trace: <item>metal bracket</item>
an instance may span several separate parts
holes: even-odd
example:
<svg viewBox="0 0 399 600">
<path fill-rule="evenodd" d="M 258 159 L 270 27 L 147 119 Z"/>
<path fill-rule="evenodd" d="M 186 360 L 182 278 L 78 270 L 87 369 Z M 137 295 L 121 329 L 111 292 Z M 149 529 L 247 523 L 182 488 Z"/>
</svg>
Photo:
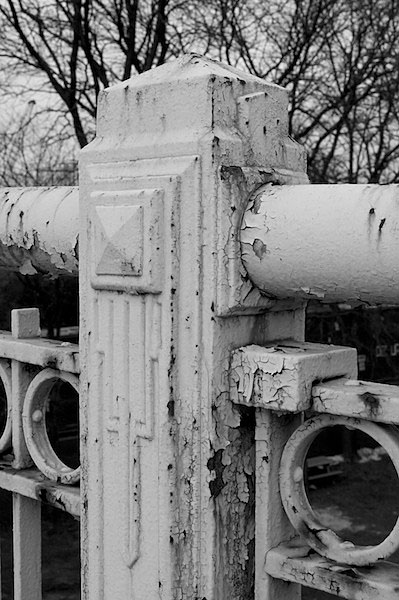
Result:
<svg viewBox="0 0 399 600">
<path fill-rule="evenodd" d="M 232 353 L 230 371 L 230 395 L 232 402 L 258 408 L 294 413 L 309 409 L 312 405 L 312 387 L 314 383 L 339 377 L 352 378 L 357 376 L 357 353 L 354 348 L 293 341 L 279 341 L 267 347 L 252 345 L 236 349 Z"/>
</svg>

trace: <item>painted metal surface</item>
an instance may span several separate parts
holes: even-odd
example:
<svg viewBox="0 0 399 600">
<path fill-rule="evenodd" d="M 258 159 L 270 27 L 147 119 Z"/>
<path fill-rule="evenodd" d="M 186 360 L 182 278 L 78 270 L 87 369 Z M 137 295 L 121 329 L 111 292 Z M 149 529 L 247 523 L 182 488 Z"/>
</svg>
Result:
<svg viewBox="0 0 399 600">
<path fill-rule="evenodd" d="M 249 282 L 239 262 L 239 224 L 249 196 L 262 182 L 306 182 L 304 151 L 288 136 L 287 95 L 283 90 L 254 77 L 197 56 L 187 56 L 105 90 L 99 100 L 97 138 L 82 151 L 80 169 L 81 214 L 80 251 L 82 374 L 82 413 L 84 448 L 82 467 L 83 503 L 83 598 L 92 600 L 124 600 L 131 597 L 170 600 L 202 598 L 240 600 L 253 594 L 254 570 L 254 519 L 255 423 L 248 410 L 231 404 L 229 397 L 229 358 L 233 348 L 287 338 L 303 339 L 304 311 L 302 302 L 281 303 L 272 314 L 265 310 L 272 304 Z M 297 585 L 289 595 L 274 594 L 274 599 L 295 600 Z M 280 503 L 274 513 L 291 529 Z M 265 575 L 271 592 L 281 584 Z M 281 431 L 281 445 L 290 431 Z M 264 118 L 269 132 L 258 126 Z"/>
<path fill-rule="evenodd" d="M 79 475 L 61 463 L 49 443 L 45 426 L 45 415 L 50 388 L 60 379 L 78 389 L 77 374 L 61 372 L 55 368 L 61 364 L 75 373 L 79 371 L 78 350 L 77 345 L 50 342 L 40 339 L 40 317 L 38 309 L 19 309 L 11 312 L 11 332 L 1 334 L 0 349 L 0 375 L 7 398 L 7 420 L 0 441 L 0 450 L 3 456 L 0 462 L 0 488 L 11 492 L 13 497 L 13 550 L 14 600 L 42 600 L 41 569 L 41 506 L 43 502 L 78 517 L 80 516 L 80 491 L 78 486 L 73 487 L 62 485 L 59 480 L 69 480 L 68 483 L 76 483 Z M 38 464 L 42 472 L 33 467 L 32 457 Z M 40 369 L 49 365 L 54 368 Z"/>
<path fill-rule="evenodd" d="M 56 275 L 60 274 L 78 276 L 78 234 L 79 226 L 78 187 L 60 187 L 0 188 L 0 268 L 17 271 L 26 275 L 32 275 L 38 273 Z"/>
<path fill-rule="evenodd" d="M 300 584 L 331 592 L 341 597 L 363 600 L 377 597 L 393 599 L 397 593 L 398 567 L 381 568 L 374 565 L 389 557 L 399 546 L 399 519 L 386 539 L 375 546 L 357 546 L 343 539 L 318 520 L 309 503 L 304 486 L 304 466 L 308 450 L 315 437 L 325 428 L 337 425 L 360 429 L 372 437 L 387 450 L 399 476 L 399 437 L 395 427 L 370 421 L 397 422 L 397 387 L 357 381 L 349 378 L 357 375 L 356 350 L 325 345 L 283 341 L 266 347 L 250 345 L 232 351 L 230 366 L 230 389 L 233 402 L 256 408 L 255 440 L 256 445 L 255 598 L 265 600 L 280 598 L 300 598 Z M 330 413 L 311 417 L 302 424 L 300 410 L 309 410 Z M 277 508 L 281 503 L 291 524 L 291 529 Z M 301 535 L 301 543 L 285 541 L 294 538 L 293 530 Z M 361 571 L 366 564 L 371 571 Z M 368 420 L 362 420 L 357 417 L 365 415 Z"/>
<path fill-rule="evenodd" d="M 274 549 L 267 553 L 265 567 L 267 573 L 286 582 L 292 582 L 326 592 L 334 596 L 351 600 L 397 600 L 399 587 L 399 568 L 397 564 L 382 561 L 370 567 L 355 567 L 334 562 L 320 556 L 311 550 L 299 539 L 295 539 Z"/>
<path fill-rule="evenodd" d="M 270 299 L 313 299 L 330 302 L 399 304 L 399 239 L 397 235 L 399 224 L 399 185 L 340 185 L 278 186 L 268 185 L 261 188 L 252 196 L 242 221 L 241 236 L 242 260 L 252 282 Z"/>
<path fill-rule="evenodd" d="M 41 600 L 42 595 L 41 584 L 41 514 L 40 501 L 31 499 L 17 493 L 13 492 L 13 553 L 14 595 L 15 600 L 24 600 L 27 596 L 35 600 Z M 31 375 L 19 361 L 11 360 L 11 404 L 12 426 L 12 449 L 13 457 L 12 466 L 16 469 L 30 467 L 32 463 L 24 436 L 21 419 L 25 394 Z M 28 338 L 36 335 L 40 328 L 40 318 L 38 309 L 23 309 L 23 311 L 13 311 L 11 319 L 12 328 L 11 335 L 17 339 L 24 337 Z"/>
<path fill-rule="evenodd" d="M 13 599 L 18 600 L 42 600 L 41 538 L 41 508 L 40 501 L 35 500 L 13 493 L 13 554 L 14 592 Z"/>
<path fill-rule="evenodd" d="M 303 342 L 296 342 L 292 340 L 283 340 L 263 347 L 252 345 L 237 349 L 232 352 L 230 368 L 230 392 L 232 402 L 242 405 L 286 412 L 298 412 L 309 409 L 312 404 L 312 385 L 317 380 L 329 379 L 337 377 L 354 377 L 357 373 L 357 357 L 356 350 L 352 348 Z"/>
<path fill-rule="evenodd" d="M 101 93 L 97 137 L 81 154 L 80 213 L 77 217 L 77 191 L 73 188 L 5 190 L 0 197 L 0 264 L 27 273 L 77 273 L 77 222 L 79 218 L 81 251 L 80 272 L 82 371 L 81 421 L 83 494 L 82 503 L 82 596 L 84 600 L 141 600 L 248 599 L 255 593 L 256 600 L 298 600 L 303 582 L 349 598 L 392 598 L 392 584 L 398 588 L 397 575 L 389 568 L 361 574 L 362 584 L 349 582 L 359 570 L 303 555 L 310 549 L 282 549 L 281 542 L 294 536 L 297 523 L 291 523 L 284 511 L 277 483 L 279 464 L 288 439 L 301 423 L 300 411 L 313 405 L 323 411 L 347 397 L 344 380 L 312 387 L 316 379 L 356 377 L 356 358 L 354 350 L 303 344 L 305 303 L 309 298 L 363 302 L 397 301 L 397 242 L 395 238 L 397 185 L 381 190 L 371 186 L 306 186 L 305 153 L 288 135 L 287 94 L 282 89 L 223 65 L 192 55 L 143 74 Z M 0 334 L 0 376 L 6 381 L 10 371 L 13 465 L 0 465 L 0 486 L 15 494 L 16 599 L 39 597 L 40 573 L 38 558 L 25 555 L 40 541 L 39 498 L 76 515 L 80 512 L 79 489 L 53 483 L 33 468 L 21 421 L 22 404 L 32 380 L 63 371 L 79 374 L 79 355 L 74 345 L 37 340 L 38 314 L 32 312 L 15 314 L 12 334 Z M 38 398 L 39 385 L 30 388 L 31 405 L 24 410 L 29 440 L 43 432 L 43 407 Z M 377 407 L 371 386 L 352 408 L 371 419 Z M 393 414 L 395 394 L 383 389 L 377 414 L 384 420 Z M 31 592 L 27 592 L 29 570 L 34 574 Z M 296 458 L 290 457 L 285 471 L 290 474 Z M 27 530 L 31 537 L 25 549 L 21 546 Z"/>
<path fill-rule="evenodd" d="M 310 506 L 305 489 L 305 476 L 304 472 L 307 453 L 312 443 L 320 432 L 330 427 L 338 425 L 361 431 L 368 435 L 386 450 L 399 476 L 399 437 L 396 427 L 376 424 L 365 420 L 326 415 L 309 418 L 295 431 L 287 442 L 282 455 L 280 467 L 280 492 L 284 508 L 293 526 L 308 544 L 321 555 L 342 564 L 365 566 L 387 558 L 399 548 L 399 517 L 392 530 L 385 539 L 375 546 L 357 546 L 350 542 L 342 539 L 333 531 L 321 523 Z"/>
<path fill-rule="evenodd" d="M 51 444 L 48 435 L 46 425 L 46 413 L 49 395 L 55 383 L 61 381 L 67 383 L 79 394 L 79 381 L 76 375 L 65 372 L 47 368 L 40 371 L 31 381 L 25 395 L 22 414 L 22 422 L 25 439 L 31 458 L 42 473 L 49 479 L 58 483 L 72 485 L 77 483 L 80 479 L 80 467 L 74 468 L 69 467 L 58 457 Z"/>
<path fill-rule="evenodd" d="M 25 469 L 15 469 L 8 463 L 0 463 L 0 487 L 5 490 L 52 506 L 68 513 L 76 517 L 80 517 L 80 490 L 78 486 L 73 486 L 57 484 L 51 481 L 41 472 L 37 469 L 33 468 Z"/>
<path fill-rule="evenodd" d="M 256 409 L 255 444 L 256 461 L 255 466 L 256 471 L 255 512 L 255 600 L 301 600 L 301 587 L 298 582 L 287 583 L 282 577 L 272 576 L 265 570 L 265 558 L 271 550 L 294 535 L 294 530 L 283 509 L 278 484 L 278 473 L 282 453 L 289 436 L 301 424 L 301 415 L 282 415 L 269 410 Z"/>
<path fill-rule="evenodd" d="M 0 331 L 0 356 L 7 360 L 15 360 L 21 363 L 27 363 L 38 366 L 51 368 L 76 374 L 80 373 L 79 354 L 79 346 L 73 343 L 56 340 L 44 339 L 37 337 L 31 339 L 27 338 L 15 338 L 10 332 Z"/>
<path fill-rule="evenodd" d="M 366 381 L 338 379 L 314 385 L 312 389 L 312 407 L 315 412 L 348 416 L 383 423 L 399 423 L 399 386 L 383 384 Z"/>
</svg>

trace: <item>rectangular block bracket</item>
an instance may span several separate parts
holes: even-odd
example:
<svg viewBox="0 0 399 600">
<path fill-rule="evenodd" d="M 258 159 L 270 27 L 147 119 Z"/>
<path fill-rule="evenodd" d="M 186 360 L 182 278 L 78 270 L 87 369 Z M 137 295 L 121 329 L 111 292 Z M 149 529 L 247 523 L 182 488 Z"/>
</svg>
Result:
<svg viewBox="0 0 399 600">
<path fill-rule="evenodd" d="M 293 341 L 279 341 L 266 347 L 254 345 L 238 348 L 232 352 L 230 367 L 230 395 L 232 402 L 248 406 L 293 413 L 310 409 L 312 405 L 312 387 L 315 383 L 339 377 L 348 378 L 357 378 L 357 353 L 354 348 Z"/>
</svg>

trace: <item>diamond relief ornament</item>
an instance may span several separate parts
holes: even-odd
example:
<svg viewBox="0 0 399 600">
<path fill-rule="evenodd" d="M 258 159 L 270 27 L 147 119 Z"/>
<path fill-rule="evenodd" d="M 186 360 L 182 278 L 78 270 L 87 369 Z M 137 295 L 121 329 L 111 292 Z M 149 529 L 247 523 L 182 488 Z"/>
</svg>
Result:
<svg viewBox="0 0 399 600">
<path fill-rule="evenodd" d="M 95 210 L 96 220 L 96 239 L 99 257 L 96 267 L 96 275 L 120 275 L 141 276 L 143 271 L 143 205 L 132 205 L 106 206 L 96 206 Z"/>
</svg>

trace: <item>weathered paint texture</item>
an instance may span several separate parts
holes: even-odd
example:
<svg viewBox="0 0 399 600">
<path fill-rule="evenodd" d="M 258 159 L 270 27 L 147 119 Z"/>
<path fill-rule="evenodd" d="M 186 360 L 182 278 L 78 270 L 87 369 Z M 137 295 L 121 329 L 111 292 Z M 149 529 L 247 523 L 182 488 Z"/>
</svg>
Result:
<svg viewBox="0 0 399 600">
<path fill-rule="evenodd" d="M 365 566 L 390 557 L 399 547 L 399 517 L 396 521 L 392 529 L 386 537 L 375 545 L 360 546 L 343 539 L 328 527 L 322 524 L 310 506 L 305 489 L 305 461 L 309 448 L 319 433 L 330 427 L 338 425 L 360 431 L 369 436 L 379 445 L 386 450 L 399 477 L 399 440 L 396 427 L 373 423 L 369 421 L 339 416 L 325 415 L 318 415 L 306 420 L 301 426 L 297 428 L 287 442 L 281 458 L 279 482 L 281 496 L 285 511 L 295 529 L 309 545 L 313 549 L 323 556 L 339 563 L 355 566 Z"/>
<path fill-rule="evenodd" d="M 398 568 L 385 563 L 366 570 L 354 566 L 387 556 L 397 545 L 399 523 L 378 549 L 352 547 L 316 522 L 303 495 L 303 468 L 311 423 L 346 424 L 370 433 L 389 450 L 399 474 L 399 446 L 393 430 L 369 421 L 397 422 L 397 390 L 346 379 L 357 375 L 354 350 L 303 343 L 304 305 L 309 298 L 351 302 L 397 302 L 399 277 L 396 204 L 399 186 L 306 186 L 305 151 L 288 136 L 288 99 L 284 89 L 193 54 L 126 81 L 100 94 L 97 137 L 81 154 L 80 216 L 76 188 L 4 189 L 0 194 L 0 265 L 25 273 L 76 273 L 78 257 L 77 218 L 81 245 L 80 277 L 82 370 L 81 421 L 83 491 L 81 505 L 78 490 L 50 482 L 32 468 L 32 457 L 46 475 L 59 481 L 63 467 L 49 452 L 44 437 L 42 397 L 55 377 L 77 385 L 79 358 L 77 348 L 33 339 L 39 329 L 38 311 L 14 314 L 12 335 L 0 335 L 0 373 L 9 400 L 9 421 L 0 440 L 2 450 L 13 445 L 13 464 L 0 469 L 0 486 L 14 493 L 14 560 L 16 600 L 40 600 L 40 501 L 82 516 L 82 600 L 299 600 L 301 583 L 354 600 L 394 600 L 399 588 Z M 351 566 L 322 560 L 295 538 L 298 529 L 317 550 Z M 300 410 L 311 409 L 357 417 L 316 416 L 301 427 Z M 65 482 L 76 482 L 79 472 L 66 473 Z M 276 479 L 280 463 L 282 501 Z"/>
<path fill-rule="evenodd" d="M 397 565 L 389 562 L 381 562 L 370 567 L 354 567 L 343 564 L 338 564 L 320 556 L 308 548 L 299 538 L 268 552 L 266 559 L 266 571 L 271 575 L 282 579 L 288 582 L 294 582 L 312 588 L 321 590 L 337 597 L 345 598 L 349 600 L 397 600 L 399 587 L 399 574 Z"/>
<path fill-rule="evenodd" d="M 43 383 L 43 373 L 47 380 L 50 371 L 52 384 L 62 378 L 77 387 L 77 376 L 69 373 L 61 373 L 53 368 L 40 371 L 40 366 L 55 366 L 57 360 L 66 367 L 71 366 L 76 372 L 78 347 L 70 343 L 65 356 L 62 343 L 54 344 L 46 340 L 40 340 L 40 316 L 37 308 L 13 310 L 11 316 L 11 333 L 1 333 L 0 348 L 0 376 L 6 396 L 7 405 L 6 422 L 0 438 L 0 450 L 2 454 L 0 469 L 0 489 L 12 492 L 13 510 L 13 554 L 14 600 L 42 599 L 41 564 L 41 502 L 45 503 L 78 517 L 80 513 L 80 491 L 78 487 L 71 488 L 60 484 L 60 478 L 65 483 L 72 483 L 64 479 L 66 465 L 60 461 L 50 443 L 44 421 L 49 399 L 49 388 L 37 390 L 38 377 Z M 41 422 L 41 435 L 36 430 L 29 439 L 28 426 L 34 426 Z M 53 481 L 48 480 L 49 470 L 58 466 L 57 474 L 52 474 Z M 29 407 L 29 390 L 31 399 L 37 405 Z"/>
<path fill-rule="evenodd" d="M 5 188 L 0 189 L 0 268 L 17 271 L 25 275 L 32 275 L 38 273 L 56 276 L 61 274 L 77 276 L 78 268 L 78 232 L 79 228 L 78 187 L 61 187 Z"/>
<path fill-rule="evenodd" d="M 243 218 L 241 232 L 242 259 L 250 279 L 261 292 L 271 299 L 316 299 L 325 302 L 339 302 L 372 304 L 376 303 L 399 304 L 399 239 L 397 232 L 399 225 L 399 185 L 380 186 L 376 185 L 343 185 L 279 186 L 268 184 L 253 194 Z"/>
<path fill-rule="evenodd" d="M 370 420 L 375 422 L 390 423 L 399 423 L 399 386 L 390 385 L 364 381 L 339 379 L 314 385 L 312 389 L 312 407 L 315 412 L 341 415 Z"/>
<path fill-rule="evenodd" d="M 230 370 L 230 384 L 231 400 L 235 403 L 260 408 L 285 412 L 298 412 L 312 408 L 312 387 L 314 382 L 335 377 L 353 377 L 357 375 L 357 354 L 355 349 L 351 348 L 310 343 L 300 343 L 288 340 L 284 340 L 264 347 L 252 345 L 234 350 L 232 354 Z"/>
<path fill-rule="evenodd" d="M 83 498 L 83 597 L 90 600 L 163 599 L 248 600 L 254 592 L 255 409 L 235 407 L 230 401 L 229 362 L 233 348 L 287 338 L 303 339 L 304 311 L 302 302 L 281 303 L 268 312 L 272 303 L 253 288 L 239 262 L 239 226 L 250 195 L 260 185 L 269 181 L 297 183 L 306 181 L 304 151 L 288 137 L 286 92 L 257 78 L 194 55 L 152 70 L 104 91 L 100 98 L 97 137 L 81 154 L 81 254 L 86 260 L 80 262 L 82 356 Z"/>
</svg>

